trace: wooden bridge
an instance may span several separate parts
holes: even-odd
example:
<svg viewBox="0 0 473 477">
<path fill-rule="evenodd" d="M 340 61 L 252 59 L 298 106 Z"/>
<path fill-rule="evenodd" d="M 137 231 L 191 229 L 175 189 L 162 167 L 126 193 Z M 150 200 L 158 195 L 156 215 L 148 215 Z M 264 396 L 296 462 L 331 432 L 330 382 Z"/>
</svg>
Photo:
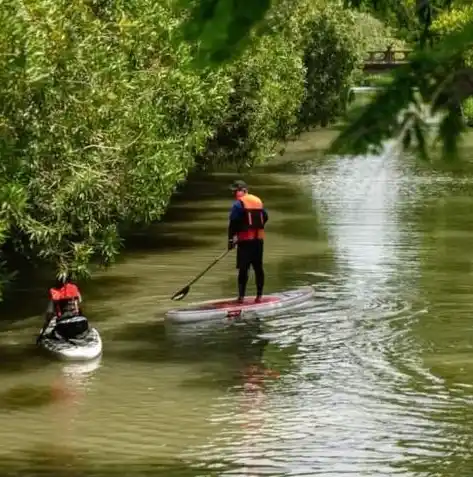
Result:
<svg viewBox="0 0 473 477">
<path fill-rule="evenodd" d="M 390 70 L 394 69 L 407 63 L 411 50 L 392 50 L 389 46 L 388 49 L 384 51 L 370 51 L 364 61 L 364 71 L 369 72 L 376 72 Z"/>
</svg>

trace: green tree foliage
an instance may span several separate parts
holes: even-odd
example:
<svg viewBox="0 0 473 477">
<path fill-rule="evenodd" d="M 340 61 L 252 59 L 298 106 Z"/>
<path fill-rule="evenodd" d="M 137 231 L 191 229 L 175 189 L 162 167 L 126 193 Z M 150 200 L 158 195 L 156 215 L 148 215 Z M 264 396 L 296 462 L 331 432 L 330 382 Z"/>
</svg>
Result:
<svg viewBox="0 0 473 477">
<path fill-rule="evenodd" d="M 422 48 L 428 43 L 432 43 L 431 25 L 438 15 L 450 8 L 458 2 L 463 0 L 345 0 L 345 6 L 349 8 L 354 8 L 363 11 L 368 11 L 397 29 L 400 35 L 405 39 L 411 42 L 418 43 Z"/>
<path fill-rule="evenodd" d="M 304 61 L 306 68 L 306 83 L 305 100 L 301 109 L 300 121 L 302 127 L 327 124 L 344 113 L 350 88 L 355 84 L 360 84 L 365 76 L 362 70 L 367 51 L 384 50 L 389 46 L 395 49 L 405 49 L 407 44 L 401 39 L 396 38 L 394 30 L 368 13 L 344 9 L 342 2 L 332 2 L 316 7 L 317 12 L 304 27 Z"/>
<path fill-rule="evenodd" d="M 364 12 L 368 12 L 372 14 L 377 18 L 382 20 L 402 33 L 406 36 L 410 38 L 417 26 L 417 22 L 415 8 L 415 0 L 344 0 L 344 6 L 348 9 L 355 9 Z"/>
<path fill-rule="evenodd" d="M 364 12 L 352 11 L 347 12 L 345 9 L 344 15 L 349 15 L 355 18 L 355 24 L 360 33 L 355 36 L 361 43 L 364 49 L 371 50 L 386 50 L 390 45 L 393 50 L 405 50 L 410 48 L 404 39 L 399 37 L 398 31 L 392 27 L 368 13 Z"/>
<path fill-rule="evenodd" d="M 452 32 L 459 31 L 469 22 L 473 19 L 473 5 L 464 3 L 466 4 L 460 4 L 442 12 L 434 21 L 431 26 L 432 33 L 440 38 Z M 464 116 L 468 124 L 473 124 L 473 98 L 469 97 L 462 103 Z M 465 64 L 471 68 L 473 65 L 473 49 L 465 53 Z"/>
<path fill-rule="evenodd" d="M 107 264 L 116 254 L 120 243 L 118 226 L 154 220 L 160 217 L 177 182 L 183 179 L 197 151 L 201 151 L 219 119 L 218 112 L 225 108 L 231 81 L 217 72 L 197 73 L 185 67 L 190 58 L 185 48 L 171 49 L 169 39 L 179 22 L 162 5 L 151 1 L 96 3 L 37 0 L 24 3 L 6 0 L 0 9 L 1 79 L 0 117 L 2 132 L 0 138 L 0 186 L 3 241 L 8 241 L 21 253 L 57 264 L 61 274 L 71 267 L 74 272 L 84 274 L 91 259 L 96 258 Z"/>
<path fill-rule="evenodd" d="M 251 0 L 199 0 L 192 2 L 183 1 L 181 6 L 186 7 L 191 6 L 191 12 L 189 20 L 184 24 L 183 29 L 184 38 L 190 42 L 199 44 L 197 62 L 201 64 L 220 64 L 228 59 L 237 57 L 251 41 L 251 31 L 263 21 L 271 5 L 271 0 L 262 0 L 255 2 Z"/>
<path fill-rule="evenodd" d="M 464 4 L 444 11 L 440 14 L 437 17 L 432 23 L 431 28 L 433 34 L 442 38 L 453 32 L 460 32 L 473 18 L 473 5 Z M 473 55 L 468 51 L 466 57 L 468 65 L 473 62 Z"/>
<path fill-rule="evenodd" d="M 266 158 L 278 142 L 294 132 L 297 125 L 297 115 L 304 92 L 304 66 L 301 59 L 300 36 L 295 32 L 290 36 L 286 30 L 270 30 L 256 41 L 234 62 L 225 66 L 225 70 L 232 79 L 232 89 L 224 116 L 214 136 L 209 140 L 206 151 L 198 161 L 205 167 L 222 163 L 235 165 L 239 169 L 250 166 Z"/>
<path fill-rule="evenodd" d="M 361 23 L 354 13 L 346 11 L 338 4 L 324 6 L 305 26 L 304 53 L 304 62 L 306 69 L 306 85 L 305 96 L 300 113 L 300 122 L 302 127 L 308 127 L 316 125 L 326 125 L 344 111 L 347 95 L 355 77 L 361 70 L 364 55 L 366 52 L 365 37 L 362 32 Z"/>
<path fill-rule="evenodd" d="M 235 163 L 238 167 L 247 167 L 262 159 L 278 142 L 289 134 L 300 129 L 327 123 L 343 111 L 347 92 L 360 68 L 367 49 L 371 46 L 372 36 L 363 26 L 369 15 L 346 12 L 340 4 L 326 5 L 303 1 L 288 3 L 281 1 L 273 8 L 259 27 L 259 42 L 253 40 L 245 51 L 232 63 L 226 67 L 234 81 L 227 114 L 203 157 L 204 164 L 220 161 Z M 379 37 L 381 28 L 386 34 L 386 28 L 377 22 Z"/>
<path fill-rule="evenodd" d="M 377 95 L 365 111 L 344 130 L 332 145 L 330 152 L 340 154 L 363 154 L 369 151 L 380 152 L 384 141 L 396 136 L 401 139 L 405 147 L 415 146 L 415 150 L 425 158 L 429 158 L 429 152 L 426 146 L 430 128 L 426 120 L 431 116 L 439 116 L 438 132 L 442 145 L 443 157 L 447 159 L 456 157 L 458 153 L 458 141 L 465 126 L 459 112 L 459 106 L 465 99 L 473 95 L 473 70 L 464 64 L 464 57 L 473 45 L 473 19 L 461 30 L 448 35 L 437 44 L 434 49 L 427 51 L 416 51 L 409 64 L 397 70 L 389 88 Z"/>
<path fill-rule="evenodd" d="M 454 157 L 458 151 L 457 144 L 463 128 L 463 124 L 458 113 L 459 105 L 473 94 L 471 69 L 465 68 L 464 57 L 471 48 L 473 35 L 473 22 L 469 21 L 458 30 L 442 38 L 434 47 L 431 28 L 434 21 L 444 10 L 472 3 L 464 0 L 346 0 L 345 6 L 375 12 L 379 18 L 387 19 L 393 25 L 416 33 L 410 38 L 417 41 L 422 50 L 426 45 L 432 49 L 416 52 L 407 66 L 398 70 L 388 90 L 377 96 L 361 116 L 352 121 L 330 150 L 333 153 L 364 153 L 371 149 L 379 150 L 383 141 L 397 134 L 401 134 L 404 146 L 416 145 L 422 156 L 427 157 L 426 140 L 426 132 L 428 128 L 424 120 L 425 105 L 430 103 L 429 112 L 442 114 L 442 119 L 437 132 L 442 143 L 444 157 Z M 255 11 L 248 7 L 245 12 L 245 22 L 232 29 L 233 41 L 242 44 L 253 26 L 260 22 L 261 14 L 259 6 Z M 229 36 L 215 33 L 213 40 L 207 43 L 207 53 L 215 47 L 208 45 L 230 45 Z M 238 5 L 239 1 L 223 0 L 213 0 L 221 5 Z M 220 61 L 231 56 L 233 49 L 227 48 L 227 54 L 219 57 Z M 212 17 L 210 14 L 207 18 L 208 31 L 211 31 Z M 400 115 L 408 109 L 410 114 Z M 324 3 L 328 5 L 334 3 L 328 0 Z"/>
<path fill-rule="evenodd" d="M 0 156 L 0 285 L 10 277 L 12 254 L 55 266 L 59 274 L 88 275 L 91 261 L 110 264 L 119 251 L 123 232 L 137 224 L 145 224 L 160 218 L 174 190 L 197 161 L 202 166 L 224 161 L 247 167 L 271 153 L 276 143 L 295 131 L 308 79 L 323 86 L 327 97 L 315 105 L 326 117 L 334 112 L 333 104 L 346 85 L 358 53 L 349 52 L 356 42 L 336 39 L 345 12 L 337 8 L 335 17 L 317 21 L 319 13 L 312 0 L 274 1 L 263 17 L 251 17 L 252 8 L 234 10 L 244 25 L 240 30 L 232 20 L 213 30 L 212 23 L 195 31 L 209 39 L 200 43 L 208 60 L 220 60 L 239 46 L 240 33 L 247 36 L 236 60 L 224 64 L 195 68 L 195 46 L 181 41 L 189 14 L 165 1 L 137 0 L 113 2 L 108 0 L 30 0 L 23 2 L 5 0 L 0 7 Z M 333 65 L 344 65 L 332 82 L 324 69 L 313 65 L 307 77 L 304 56 L 307 51 L 317 52 L 319 60 L 327 62 L 323 54 L 332 56 Z M 209 14 L 211 19 L 232 14 L 218 9 Z M 324 26 L 326 37 L 311 29 Z M 215 34 L 222 41 L 215 46 L 211 37 Z"/>
<path fill-rule="evenodd" d="M 123 233 L 136 224 L 144 224 L 160 219 L 176 186 L 196 164 L 203 167 L 222 162 L 247 167 L 269 156 L 278 142 L 297 131 L 301 118 L 305 127 L 326 122 L 341 111 L 341 99 L 353 79 L 368 44 L 366 37 L 366 13 L 347 14 L 338 2 L 318 0 L 279 0 L 269 3 L 230 2 L 226 0 L 196 2 L 190 12 L 164 0 L 131 0 L 127 2 L 104 0 L 29 0 L 22 2 L 5 0 L 0 7 L 0 196 L 0 286 L 11 277 L 11 254 L 55 266 L 59 274 L 88 275 L 91 262 L 111 263 L 119 250 Z"/>
<path fill-rule="evenodd" d="M 380 151 L 384 140 L 397 136 L 401 140 L 405 148 L 411 148 L 424 158 L 431 159 L 429 140 L 433 137 L 435 146 L 440 142 L 442 146 L 442 158 L 447 159 L 457 158 L 459 140 L 465 127 L 460 111 L 460 105 L 473 95 L 473 69 L 464 61 L 469 57 L 473 44 L 473 18 L 469 16 L 469 8 L 463 9 L 457 15 L 453 9 L 453 14 L 458 20 L 454 28 L 447 27 L 448 13 L 441 14 L 441 5 L 450 10 L 456 6 L 455 2 L 433 2 L 422 0 L 421 4 L 432 9 L 437 6 L 437 18 L 428 24 L 429 34 L 436 28 L 439 33 L 444 33 L 430 49 L 416 51 L 408 65 L 394 72 L 394 79 L 387 90 L 377 95 L 364 112 L 349 125 L 332 145 L 330 152 L 348 154 L 352 153 L 361 154 L 371 151 Z M 438 127 L 433 129 L 427 119 L 433 115 L 439 119 Z"/>
<path fill-rule="evenodd" d="M 302 85 L 285 82 L 292 75 L 301 76 L 300 60 L 292 58 L 279 37 L 261 42 L 247 56 L 243 69 L 196 71 L 189 67 L 192 60 L 188 47 L 174 42 L 181 19 L 163 2 L 137 0 L 132 2 L 62 1 L 37 0 L 22 3 L 6 0 L 0 10 L 1 77 L 0 128 L 0 148 L 1 244 L 32 259 L 40 259 L 56 265 L 60 274 L 72 271 L 79 275 L 87 274 L 92 259 L 109 264 L 119 251 L 121 229 L 158 219 L 162 214 L 177 183 L 185 178 L 197 155 L 204 152 L 208 140 L 228 117 L 230 95 L 234 89 L 234 74 L 242 82 L 259 81 L 262 85 L 259 99 L 249 120 L 254 137 L 246 150 L 258 144 L 262 155 L 264 134 L 283 135 L 284 131 L 275 131 L 277 119 L 272 119 L 275 111 L 295 115 Z M 241 101 L 253 102 L 250 96 Z"/>
</svg>

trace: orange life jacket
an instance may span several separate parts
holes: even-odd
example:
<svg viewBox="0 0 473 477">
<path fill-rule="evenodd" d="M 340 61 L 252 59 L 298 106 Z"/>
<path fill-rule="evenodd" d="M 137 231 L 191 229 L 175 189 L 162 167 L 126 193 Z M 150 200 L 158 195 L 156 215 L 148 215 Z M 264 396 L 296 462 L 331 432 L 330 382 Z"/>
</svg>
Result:
<svg viewBox="0 0 473 477">
<path fill-rule="evenodd" d="M 55 310 L 58 320 L 65 314 L 75 316 L 80 314 L 79 306 L 78 306 L 80 295 L 79 289 L 76 285 L 69 283 L 58 289 L 56 288 L 50 288 L 50 299 L 54 302 Z"/>
<path fill-rule="evenodd" d="M 260 239 L 264 239 L 265 235 L 264 230 L 264 224 L 263 203 L 257 196 L 250 194 L 246 194 L 239 197 L 239 199 L 243 206 L 244 212 L 244 217 L 238 232 L 237 233 L 237 237 L 238 241 L 242 241 Z"/>
</svg>

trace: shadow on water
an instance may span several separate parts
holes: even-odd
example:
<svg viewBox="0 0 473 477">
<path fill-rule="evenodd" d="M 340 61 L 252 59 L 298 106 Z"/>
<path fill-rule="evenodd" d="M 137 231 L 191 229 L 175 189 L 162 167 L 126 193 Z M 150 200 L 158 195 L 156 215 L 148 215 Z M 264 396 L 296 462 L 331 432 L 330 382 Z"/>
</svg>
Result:
<svg viewBox="0 0 473 477">
<path fill-rule="evenodd" d="M 283 290 L 292 287 L 310 285 L 314 285 L 320 282 L 323 282 L 327 279 L 319 277 L 317 278 L 309 274 L 315 270 L 320 273 L 324 273 L 328 275 L 332 274 L 334 267 L 332 259 L 321 254 L 315 254 L 313 255 L 303 255 L 284 260 L 276 264 L 272 264 L 268 265 L 267 270 L 268 279 L 266 280 L 269 288 L 275 290 Z"/>
<path fill-rule="evenodd" d="M 40 353 L 37 347 L 33 343 L 26 345 L 0 343 L 0 374 L 13 373 L 36 369 L 42 365 L 47 365 L 50 361 Z"/>
<path fill-rule="evenodd" d="M 159 254 L 169 253 L 178 250 L 192 248 L 204 247 L 208 245 L 208 241 L 198 238 L 192 234 L 184 232 L 180 233 L 169 233 L 165 224 L 160 223 L 152 226 L 148 229 L 140 231 L 135 231 L 127 236 L 124 243 L 124 249 L 130 252 L 161 253 Z M 185 217 L 185 211 L 182 211 L 183 220 L 187 220 Z"/>
<path fill-rule="evenodd" d="M 45 312 L 47 304 L 47 287 L 45 284 L 44 288 L 33 288 L 26 290 L 18 290 L 7 297 L 9 298 L 0 304 L 0 332 L 14 328 L 24 327 L 28 327 L 30 323 L 21 323 L 23 321 L 34 317 L 38 317 L 38 327 L 41 327 L 41 314 Z M 20 326 L 17 324 L 21 322 Z"/>
<path fill-rule="evenodd" d="M 295 176 L 299 176 L 303 173 L 313 172 L 316 167 L 314 160 L 318 158 L 320 155 L 311 150 L 303 150 L 301 151 L 293 151 L 290 155 L 290 160 L 284 159 L 270 163 L 264 166 L 264 170 L 261 170 L 262 173 L 273 175 L 274 174 L 288 175 Z"/>
<path fill-rule="evenodd" d="M 10 327 L 13 322 L 18 322 L 44 313 L 48 297 L 48 289 L 51 285 L 51 281 L 47 277 L 53 275 L 51 271 L 46 269 L 47 267 L 40 268 L 34 265 L 19 262 L 16 266 L 20 272 L 14 281 L 4 291 L 4 299 L 0 304 L 0 331 Z"/>
<path fill-rule="evenodd" d="M 199 334 L 192 325 L 172 325 L 161 323 L 136 323 L 123 326 L 113 337 L 114 343 L 125 342 L 137 343 L 130 349 L 124 349 L 118 344 L 116 350 L 109 350 L 107 355 L 128 362 L 133 361 L 157 363 L 176 363 L 197 365 L 202 368 L 195 376 L 184 380 L 180 385 L 187 388 L 198 387 L 213 387 L 225 389 L 242 383 L 242 375 L 249 367 L 264 371 L 267 367 L 266 360 L 275 363 L 278 370 L 291 368 L 293 349 L 282 350 L 260 334 L 265 330 L 263 325 L 255 323 L 250 323 L 244 326 L 221 326 L 207 327 L 205 333 Z M 269 346 L 271 350 L 269 360 L 265 358 Z"/>
<path fill-rule="evenodd" d="M 0 474 L 5 476 L 14 475 L 21 475 L 31 477 L 82 477 L 106 477 L 115 476 L 138 477 L 150 476 L 159 477 L 195 477 L 203 475 L 201 469 L 191 463 L 178 459 L 160 458 L 146 458 L 132 463 L 122 462 L 118 459 L 113 462 L 107 462 L 106 458 L 101 462 L 86 456 L 82 453 L 76 452 L 68 446 L 63 444 L 48 443 L 20 453 L 7 459 L 3 458 L 0 463 Z M 231 466 L 221 462 L 215 462 L 217 470 L 213 471 L 206 467 L 205 475 L 211 477 L 220 475 L 224 472 L 231 471 Z"/>
<path fill-rule="evenodd" d="M 108 274 L 100 277 L 100 279 L 88 281 L 80 285 L 83 296 L 87 299 L 84 304 L 84 314 L 88 315 L 86 309 L 87 305 L 87 301 L 103 301 L 101 300 L 109 298 L 112 296 L 123 296 L 130 292 L 136 285 L 136 276 L 131 275 L 125 276 Z M 107 313 L 96 313 L 90 316 L 95 322 L 106 321 L 107 319 Z"/>
<path fill-rule="evenodd" d="M 2 317 L 0 320 L 0 331 L 6 331 L 10 329 L 18 329 L 31 327 L 31 322 L 26 320 L 33 318 L 37 318 L 38 331 L 43 324 L 43 320 L 47 305 L 47 297 L 48 289 L 53 283 L 44 281 L 42 288 L 33 288 L 25 290 L 17 290 L 4 302 L 0 305 L 0 313 Z M 84 302 L 83 309 L 84 314 L 90 318 L 95 322 L 102 322 L 108 319 L 107 313 L 101 313 L 89 314 L 87 310 L 87 301 L 94 300 L 100 301 L 113 295 L 120 295 L 125 294 L 129 291 L 137 277 L 129 276 L 127 277 L 111 275 L 101 276 L 100 280 L 78 282 L 83 295 L 88 300 Z"/>
<path fill-rule="evenodd" d="M 270 215 L 270 232 L 297 238 L 318 238 L 320 227 L 310 198 L 301 193 L 300 188 L 295 185 L 277 181 L 266 176 L 253 175 L 245 178 L 249 183 L 250 191 L 258 195 L 264 200 Z M 221 238 L 223 242 L 226 237 L 227 217 L 233 199 L 226 189 L 223 196 L 215 195 L 212 200 L 220 200 L 225 203 L 225 207 L 200 208 L 194 205 L 189 207 L 181 207 L 171 206 L 167 220 L 155 227 L 155 233 L 159 230 L 164 233 L 171 229 L 177 239 L 181 233 L 185 236 Z M 292 218 L 288 217 L 275 225 L 273 219 L 274 213 L 279 214 L 290 214 Z M 208 182 L 209 186 L 217 181 L 215 177 L 209 177 Z M 192 201 L 200 202 L 198 194 Z M 295 212 L 299 217 L 293 218 Z"/>
<path fill-rule="evenodd" d="M 269 342 L 267 339 L 261 338 L 255 336 L 244 342 L 238 341 L 239 346 L 232 349 L 231 358 L 222 364 L 222 356 L 219 356 L 220 360 L 215 362 L 212 360 L 206 368 L 205 372 L 200 373 L 194 377 L 190 377 L 181 382 L 181 387 L 188 388 L 213 387 L 227 389 L 239 385 L 244 384 L 245 376 L 249 369 L 253 370 L 260 373 L 264 372 L 267 368 L 264 362 L 264 354 Z"/>
<path fill-rule="evenodd" d="M 51 404 L 54 400 L 53 392 L 52 391 L 51 386 L 42 385 L 44 386 L 27 386 L 23 385 L 14 387 L 5 391 L 0 392 L 0 408 L 5 410 L 7 409 L 11 411 L 27 408 L 40 407 Z"/>
<path fill-rule="evenodd" d="M 175 193 L 167 210 L 159 222 L 146 227 L 142 227 L 126 234 L 124 245 L 126 252 L 116 261 L 121 264 L 128 259 L 145 258 L 152 254 L 168 254 L 176 251 L 201 248 L 209 246 L 213 242 L 204 236 L 219 236 L 225 233 L 225 225 L 221 228 L 217 226 L 198 226 L 199 222 L 208 219 L 209 210 L 221 215 L 224 224 L 227 217 L 231 198 L 229 189 L 230 177 L 222 180 L 200 173 L 190 174 L 186 183 Z M 217 207 L 213 204 L 206 204 L 227 196 L 229 201 L 228 206 Z"/>
<path fill-rule="evenodd" d="M 214 328 L 208 327 L 205 333 L 192 332 L 196 329 L 186 325 L 177 325 L 160 322 L 128 323 L 115 332 L 111 338 L 114 342 L 130 342 L 140 344 L 131 350 L 117 349 L 116 355 L 122 358 L 157 362 L 166 361 L 194 363 L 198 357 L 199 362 L 206 361 L 214 361 L 226 355 L 232 355 L 248 348 L 257 338 L 260 329 L 250 325 L 236 327 L 217 324 Z"/>
<path fill-rule="evenodd" d="M 174 223 L 184 222 L 197 223 L 201 220 L 208 218 L 209 214 L 223 214 L 222 221 L 226 224 L 228 214 L 233 198 L 229 187 L 232 181 L 238 178 L 245 180 L 248 184 L 250 191 L 260 196 L 272 211 L 293 211 L 296 205 L 303 205 L 304 210 L 312 210 L 311 199 L 302 194 L 298 183 L 292 183 L 272 177 L 268 172 L 272 168 L 284 172 L 292 169 L 297 170 L 299 174 L 302 166 L 292 161 L 288 161 L 272 165 L 267 165 L 248 174 L 219 173 L 203 175 L 195 175 L 190 178 L 188 184 L 181 193 L 176 195 L 164 217 L 162 223 L 165 229 L 168 223 L 171 230 Z M 307 163 L 309 158 L 301 160 L 301 164 Z M 297 207 L 298 213 L 302 211 Z M 298 204 L 293 204 L 295 199 Z"/>
<path fill-rule="evenodd" d="M 315 220 L 313 222 L 309 222 L 306 217 L 299 218 L 288 218 L 283 222 L 279 225 L 274 228 L 276 232 L 287 237 L 300 238 L 313 238 L 315 243 L 316 239 L 317 240 L 324 238 L 324 233 L 320 228 Z"/>
</svg>

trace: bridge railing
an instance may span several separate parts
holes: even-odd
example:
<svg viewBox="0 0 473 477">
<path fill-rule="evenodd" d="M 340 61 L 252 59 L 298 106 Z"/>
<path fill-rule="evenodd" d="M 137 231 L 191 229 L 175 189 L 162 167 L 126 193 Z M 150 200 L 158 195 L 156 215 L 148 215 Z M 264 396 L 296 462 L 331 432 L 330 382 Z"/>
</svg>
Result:
<svg viewBox="0 0 473 477">
<path fill-rule="evenodd" d="M 404 63 L 408 61 L 411 50 L 393 50 L 389 48 L 387 50 L 381 51 L 370 51 L 367 55 L 364 60 L 365 64 L 380 64 L 385 63 L 389 64 Z"/>
</svg>

